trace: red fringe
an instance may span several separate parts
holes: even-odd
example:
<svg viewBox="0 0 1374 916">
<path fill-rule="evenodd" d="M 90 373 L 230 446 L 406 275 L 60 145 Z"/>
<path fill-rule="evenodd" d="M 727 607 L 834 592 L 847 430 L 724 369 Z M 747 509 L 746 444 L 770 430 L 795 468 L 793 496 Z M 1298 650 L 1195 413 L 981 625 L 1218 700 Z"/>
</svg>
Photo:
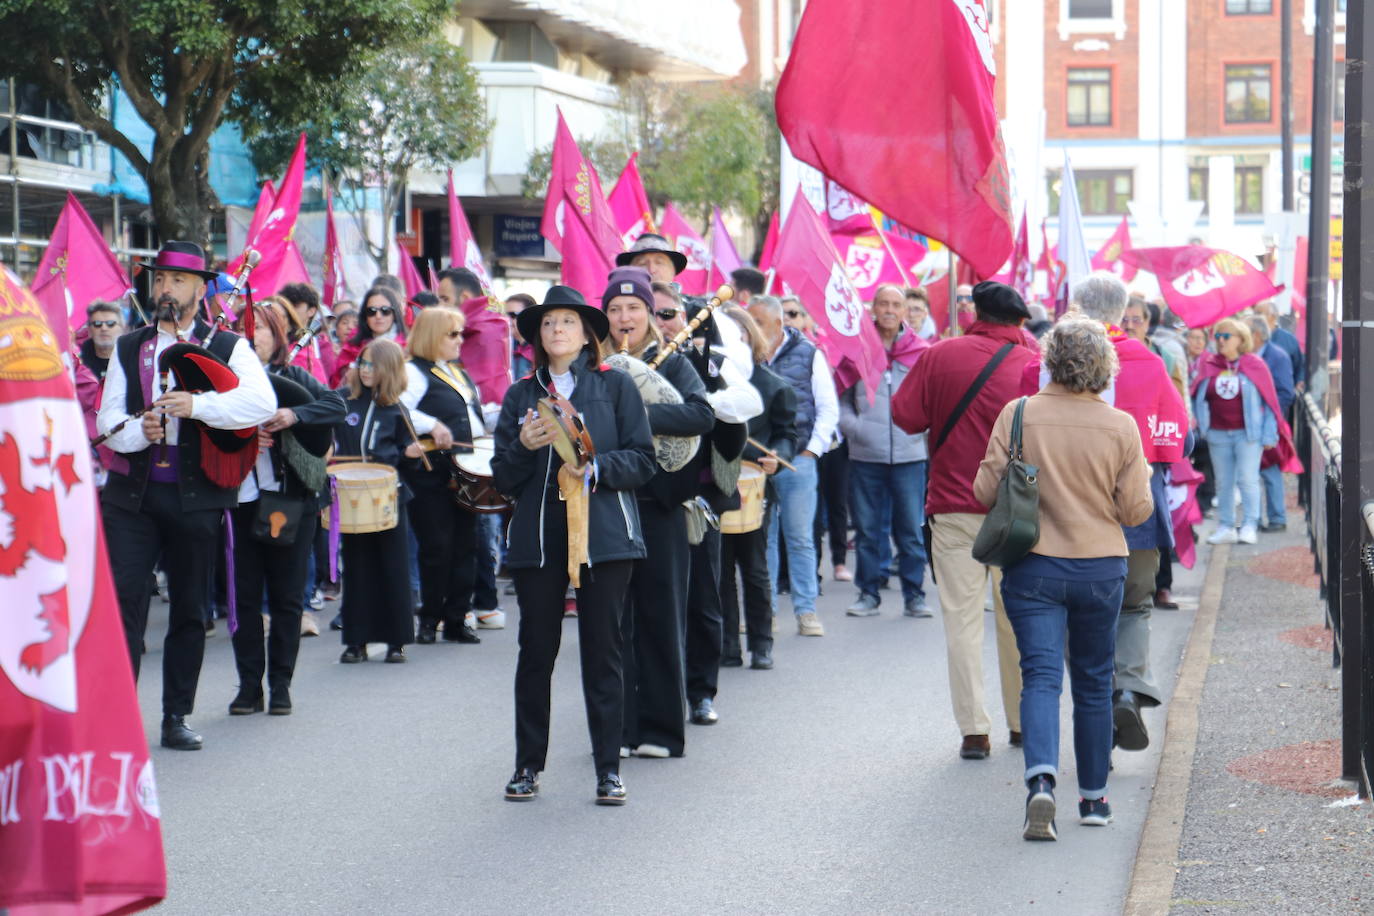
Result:
<svg viewBox="0 0 1374 916">
<path fill-rule="evenodd" d="M 256 429 L 251 430 L 255 439 L 246 446 L 234 452 L 226 452 L 219 448 L 210 438 L 206 430 L 203 426 L 200 430 L 201 467 L 207 478 L 215 485 L 222 488 L 238 488 L 252 470 L 258 456 L 258 445 L 256 439 Z"/>
</svg>

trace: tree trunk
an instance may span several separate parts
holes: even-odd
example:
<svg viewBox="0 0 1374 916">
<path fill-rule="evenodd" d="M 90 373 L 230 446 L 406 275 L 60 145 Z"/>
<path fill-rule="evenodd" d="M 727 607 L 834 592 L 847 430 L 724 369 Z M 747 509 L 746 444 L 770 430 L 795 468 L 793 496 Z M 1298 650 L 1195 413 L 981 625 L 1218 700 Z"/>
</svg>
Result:
<svg viewBox="0 0 1374 916">
<path fill-rule="evenodd" d="M 187 156 L 189 145 L 186 137 L 178 138 L 167 151 L 161 136 L 155 138 L 153 154 L 146 177 L 154 218 L 162 242 L 172 239 L 195 242 L 207 251 L 207 260 L 213 260 L 211 244 L 211 210 L 219 204 L 208 179 L 208 151 L 194 158 Z"/>
</svg>

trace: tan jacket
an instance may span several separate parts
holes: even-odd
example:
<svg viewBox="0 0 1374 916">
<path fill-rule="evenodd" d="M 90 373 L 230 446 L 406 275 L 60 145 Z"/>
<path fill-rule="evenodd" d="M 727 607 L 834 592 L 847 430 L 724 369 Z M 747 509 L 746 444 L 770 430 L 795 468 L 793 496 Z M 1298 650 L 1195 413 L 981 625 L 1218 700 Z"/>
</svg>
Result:
<svg viewBox="0 0 1374 916">
<path fill-rule="evenodd" d="M 1138 429 L 1131 416 L 1106 404 L 1097 394 L 1075 394 L 1052 382 L 1027 401 L 1023 421 L 1024 461 L 1038 468 L 1040 538 L 1032 553 L 1061 558 L 1094 558 L 1129 554 L 1121 527 L 1144 523 L 1153 512 L 1149 467 L 1145 460 Z M 974 494 L 983 505 L 992 506 L 1007 461 L 1013 414 L 1018 400 L 1013 400 L 1000 412 L 974 483 Z"/>
</svg>

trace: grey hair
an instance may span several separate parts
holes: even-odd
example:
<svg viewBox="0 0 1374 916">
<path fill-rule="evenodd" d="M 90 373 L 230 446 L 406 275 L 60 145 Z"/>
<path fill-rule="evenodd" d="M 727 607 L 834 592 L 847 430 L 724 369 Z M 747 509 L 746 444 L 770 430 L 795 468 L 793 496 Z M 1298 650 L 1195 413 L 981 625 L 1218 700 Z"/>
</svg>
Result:
<svg viewBox="0 0 1374 916">
<path fill-rule="evenodd" d="M 1120 368 L 1115 348 L 1108 338 L 1102 321 L 1091 318 L 1067 316 L 1054 325 L 1041 343 L 1044 363 L 1052 381 L 1075 393 L 1088 392 L 1096 394 L 1108 388 Z"/>
<path fill-rule="evenodd" d="M 1074 285 L 1072 291 L 1072 305 L 1086 317 L 1108 324 L 1119 325 L 1124 312 L 1128 296 L 1126 287 L 1116 275 L 1106 271 L 1095 271 Z"/>
<path fill-rule="evenodd" d="M 751 297 L 748 304 L 749 308 L 760 307 L 767 311 L 770 317 L 774 318 L 781 322 L 783 317 L 783 309 L 781 303 L 778 298 L 770 295 L 759 295 Z"/>
<path fill-rule="evenodd" d="M 1254 340 L 1254 348 L 1257 349 L 1269 340 L 1270 334 L 1268 323 L 1264 317 L 1260 315 L 1253 315 L 1247 319 L 1247 324 Z"/>
</svg>

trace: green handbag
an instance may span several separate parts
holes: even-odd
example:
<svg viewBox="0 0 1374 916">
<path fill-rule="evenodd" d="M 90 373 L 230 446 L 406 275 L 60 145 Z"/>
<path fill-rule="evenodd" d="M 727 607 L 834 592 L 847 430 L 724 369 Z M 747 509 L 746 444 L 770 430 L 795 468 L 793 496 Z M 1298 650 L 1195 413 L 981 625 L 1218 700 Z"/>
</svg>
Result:
<svg viewBox="0 0 1374 916">
<path fill-rule="evenodd" d="M 1014 412 L 1009 449 L 1009 459 L 998 487 L 996 501 L 985 517 L 972 548 L 974 558 L 985 565 L 1005 567 L 1021 560 L 1037 543 L 1040 531 L 1039 514 L 1038 468 L 1025 462 L 1023 451 L 1023 416 L 1027 397 L 1021 397 Z"/>
</svg>

